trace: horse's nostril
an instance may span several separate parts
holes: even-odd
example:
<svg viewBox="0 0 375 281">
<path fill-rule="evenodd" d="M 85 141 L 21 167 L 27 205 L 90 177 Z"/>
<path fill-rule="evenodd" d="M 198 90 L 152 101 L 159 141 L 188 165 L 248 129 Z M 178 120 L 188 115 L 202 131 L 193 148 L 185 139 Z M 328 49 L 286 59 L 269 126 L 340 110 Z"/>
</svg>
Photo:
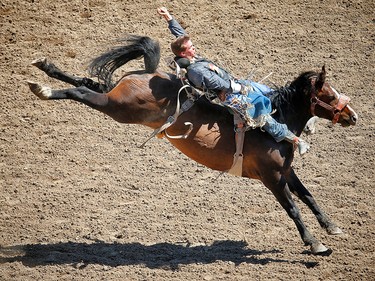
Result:
<svg viewBox="0 0 375 281">
<path fill-rule="evenodd" d="M 355 115 L 354 114 L 351 118 L 351 119 L 355 124 L 357 120 L 357 116 Z"/>
</svg>

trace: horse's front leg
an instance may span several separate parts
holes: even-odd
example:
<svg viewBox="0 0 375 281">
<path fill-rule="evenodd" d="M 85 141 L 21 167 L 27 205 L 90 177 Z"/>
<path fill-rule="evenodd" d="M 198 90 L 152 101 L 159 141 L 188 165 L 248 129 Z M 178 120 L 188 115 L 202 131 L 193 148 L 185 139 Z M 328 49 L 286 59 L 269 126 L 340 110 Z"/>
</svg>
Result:
<svg viewBox="0 0 375 281">
<path fill-rule="evenodd" d="M 60 69 L 43 57 L 35 60 L 31 64 L 44 72 L 50 77 L 54 78 L 72 85 L 78 87 L 82 86 L 86 86 L 87 88 L 99 93 L 106 92 L 108 91 L 106 85 L 96 82 L 89 78 L 83 77 L 79 77 L 72 75 L 68 74 Z"/>
<path fill-rule="evenodd" d="M 290 218 L 292 218 L 296 226 L 305 245 L 310 246 L 311 252 L 317 255 L 329 255 L 332 251 L 326 247 L 309 232 L 304 223 L 300 214 L 300 212 L 293 199 L 288 187 L 286 183 L 286 179 L 278 173 L 274 175 L 269 175 L 269 174 L 262 178 L 262 182 L 269 188 L 274 195 L 278 201 L 286 211 Z"/>
<path fill-rule="evenodd" d="M 28 81 L 29 87 L 32 92 L 41 99 L 44 100 L 67 99 L 71 99 L 80 102 L 100 111 L 105 112 L 108 105 L 108 96 L 105 94 L 98 93 L 91 90 L 84 86 L 79 86 L 81 87 L 59 90 L 53 90 L 50 88 L 45 86 L 41 86 L 40 84 L 34 82 Z"/>
<path fill-rule="evenodd" d="M 286 175 L 287 184 L 288 184 L 290 191 L 303 201 L 312 211 L 316 217 L 320 225 L 325 229 L 326 229 L 327 233 L 333 235 L 342 234 L 342 230 L 333 223 L 330 219 L 321 209 L 318 205 L 310 192 L 306 188 L 299 179 L 295 173 L 293 169 L 290 169 L 290 173 Z"/>
</svg>

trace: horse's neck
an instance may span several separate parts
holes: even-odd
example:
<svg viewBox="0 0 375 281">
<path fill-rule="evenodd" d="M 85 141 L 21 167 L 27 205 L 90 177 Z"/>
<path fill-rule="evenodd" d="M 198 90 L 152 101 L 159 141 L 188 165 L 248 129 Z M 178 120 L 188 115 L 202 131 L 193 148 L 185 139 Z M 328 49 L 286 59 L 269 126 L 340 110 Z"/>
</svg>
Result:
<svg viewBox="0 0 375 281">
<path fill-rule="evenodd" d="M 303 101 L 303 94 L 294 88 L 288 87 L 284 87 L 275 91 L 271 97 L 273 108 L 277 112 L 272 116 L 278 121 L 287 125 L 289 129 L 298 135 L 300 135 L 307 121 L 310 117 L 310 108 L 307 103 Z"/>
</svg>

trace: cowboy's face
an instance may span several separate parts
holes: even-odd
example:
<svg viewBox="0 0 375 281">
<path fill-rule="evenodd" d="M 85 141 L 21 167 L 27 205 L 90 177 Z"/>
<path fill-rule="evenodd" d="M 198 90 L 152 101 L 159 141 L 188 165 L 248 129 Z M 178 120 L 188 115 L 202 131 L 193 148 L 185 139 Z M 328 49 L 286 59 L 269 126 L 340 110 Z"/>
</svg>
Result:
<svg viewBox="0 0 375 281">
<path fill-rule="evenodd" d="M 195 57 L 195 51 L 196 51 L 195 47 L 191 41 L 192 40 L 189 40 L 184 44 L 186 48 L 185 51 L 181 52 L 181 56 L 186 58 L 191 59 Z"/>
</svg>

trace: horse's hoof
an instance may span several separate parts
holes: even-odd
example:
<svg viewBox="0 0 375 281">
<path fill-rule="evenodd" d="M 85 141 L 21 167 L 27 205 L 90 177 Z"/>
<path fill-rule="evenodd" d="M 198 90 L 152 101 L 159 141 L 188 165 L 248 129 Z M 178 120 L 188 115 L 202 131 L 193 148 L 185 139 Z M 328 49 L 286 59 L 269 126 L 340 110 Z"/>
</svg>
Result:
<svg viewBox="0 0 375 281">
<path fill-rule="evenodd" d="M 44 57 L 36 59 L 31 62 L 31 65 L 35 66 L 40 69 L 43 69 L 47 63 L 47 59 Z"/>
<path fill-rule="evenodd" d="M 325 256 L 329 256 L 332 252 L 332 250 L 324 246 L 323 244 L 319 243 L 318 244 L 312 245 L 311 246 L 311 252 L 315 255 Z"/>
<path fill-rule="evenodd" d="M 316 125 L 319 118 L 317 116 L 313 116 L 315 117 L 310 118 L 306 124 L 303 130 L 304 130 L 304 131 L 307 135 L 311 135 L 315 133 L 316 129 Z"/>
<path fill-rule="evenodd" d="M 48 100 L 52 94 L 51 88 L 42 86 L 35 82 L 31 81 L 27 81 L 28 84 L 31 91 L 42 100 Z"/>
<path fill-rule="evenodd" d="M 322 252 L 315 253 L 315 255 L 322 256 L 330 256 L 332 253 L 333 252 L 332 249 L 327 248 L 327 250 Z"/>
<path fill-rule="evenodd" d="M 339 227 L 335 226 L 327 229 L 327 233 L 331 235 L 338 235 L 343 234 L 343 232 Z"/>
</svg>

